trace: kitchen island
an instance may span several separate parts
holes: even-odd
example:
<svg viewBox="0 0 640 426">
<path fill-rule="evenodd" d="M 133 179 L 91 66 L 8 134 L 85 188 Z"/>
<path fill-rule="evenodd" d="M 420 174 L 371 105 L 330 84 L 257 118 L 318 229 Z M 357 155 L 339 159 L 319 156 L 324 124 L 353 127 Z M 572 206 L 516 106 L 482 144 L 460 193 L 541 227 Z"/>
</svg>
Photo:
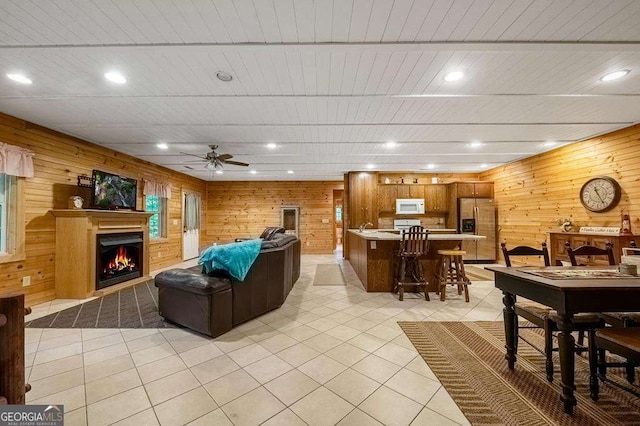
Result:
<svg viewBox="0 0 640 426">
<path fill-rule="evenodd" d="M 366 230 L 362 232 L 349 228 L 348 233 L 349 243 L 345 257 L 351 264 L 367 292 L 390 292 L 393 287 L 393 277 L 394 251 L 398 249 L 401 236 L 399 231 L 376 229 Z M 424 277 L 428 283 L 428 291 L 435 292 L 438 287 L 435 276 L 438 258 L 438 250 L 447 249 L 453 249 L 460 246 L 463 240 L 473 240 L 484 239 L 484 236 L 450 233 L 441 233 L 439 229 L 433 229 L 428 236 L 429 245 L 427 254 L 420 259 L 423 269 Z"/>
</svg>

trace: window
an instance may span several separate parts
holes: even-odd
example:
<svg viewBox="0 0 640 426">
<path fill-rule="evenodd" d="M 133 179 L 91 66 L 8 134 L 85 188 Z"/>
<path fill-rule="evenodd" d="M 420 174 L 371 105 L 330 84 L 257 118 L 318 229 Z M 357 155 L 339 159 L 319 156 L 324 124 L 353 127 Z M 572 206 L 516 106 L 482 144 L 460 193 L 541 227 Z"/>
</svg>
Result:
<svg viewBox="0 0 640 426">
<path fill-rule="evenodd" d="M 339 206 L 335 208 L 335 221 L 337 222 L 341 222 L 342 220 L 342 208 L 343 207 Z"/>
<path fill-rule="evenodd" d="M 145 201 L 146 205 L 145 210 L 148 212 L 154 212 L 155 214 L 150 217 L 149 224 L 149 234 L 151 239 L 166 238 L 166 198 L 153 195 L 145 195 Z"/>
<path fill-rule="evenodd" d="M 0 262 L 7 262 L 20 260 L 24 260 L 24 226 L 20 227 L 19 225 L 24 222 L 23 212 L 21 199 L 18 195 L 22 193 L 21 186 L 21 179 L 14 176 L 4 174 L 0 174 Z"/>
</svg>

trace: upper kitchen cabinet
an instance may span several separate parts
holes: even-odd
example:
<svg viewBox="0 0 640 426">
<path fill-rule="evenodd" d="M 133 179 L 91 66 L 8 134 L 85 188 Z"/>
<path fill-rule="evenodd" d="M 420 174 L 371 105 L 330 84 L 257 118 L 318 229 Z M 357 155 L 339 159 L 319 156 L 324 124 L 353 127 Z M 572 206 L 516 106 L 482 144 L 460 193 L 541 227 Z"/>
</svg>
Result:
<svg viewBox="0 0 640 426">
<path fill-rule="evenodd" d="M 396 204 L 396 200 L 398 192 L 397 185 L 391 184 L 384 184 L 382 185 L 378 185 L 378 206 L 379 212 L 391 213 L 395 212 Z"/>
<path fill-rule="evenodd" d="M 455 185 L 457 194 L 456 198 L 493 198 L 493 183 L 481 182 L 458 182 L 451 185 Z"/>
<path fill-rule="evenodd" d="M 400 185 L 396 185 L 397 189 L 397 198 L 405 199 L 408 198 L 412 198 L 410 194 L 410 187 L 411 186 L 402 184 Z"/>
<path fill-rule="evenodd" d="M 444 213 L 448 212 L 448 197 L 447 185 L 441 184 L 434 184 L 430 185 L 425 185 L 424 188 L 425 207 L 425 211 L 431 212 L 435 212 Z"/>
<path fill-rule="evenodd" d="M 378 177 L 376 172 L 349 172 L 348 197 L 348 208 L 349 222 L 346 227 L 353 229 L 358 227 L 362 224 L 368 222 L 372 223 L 374 228 L 378 228 L 378 198 L 377 191 L 378 185 L 377 181 Z"/>
<path fill-rule="evenodd" d="M 425 186 L 423 185 L 415 185 L 415 184 L 409 186 L 409 196 L 408 198 L 420 199 L 424 199 L 425 197 Z"/>
</svg>

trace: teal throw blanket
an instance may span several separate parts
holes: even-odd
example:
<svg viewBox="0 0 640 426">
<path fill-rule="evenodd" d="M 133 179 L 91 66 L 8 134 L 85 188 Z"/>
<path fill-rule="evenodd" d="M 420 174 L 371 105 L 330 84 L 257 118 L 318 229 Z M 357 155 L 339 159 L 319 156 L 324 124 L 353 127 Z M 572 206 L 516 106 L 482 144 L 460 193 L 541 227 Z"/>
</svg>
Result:
<svg viewBox="0 0 640 426">
<path fill-rule="evenodd" d="M 257 257 L 261 249 L 262 239 L 254 239 L 245 241 L 216 246 L 212 246 L 204 250 L 200 256 L 198 264 L 203 265 L 206 273 L 210 273 L 213 269 L 221 269 L 226 271 L 234 278 L 240 281 L 243 281 L 252 265 Z"/>
</svg>

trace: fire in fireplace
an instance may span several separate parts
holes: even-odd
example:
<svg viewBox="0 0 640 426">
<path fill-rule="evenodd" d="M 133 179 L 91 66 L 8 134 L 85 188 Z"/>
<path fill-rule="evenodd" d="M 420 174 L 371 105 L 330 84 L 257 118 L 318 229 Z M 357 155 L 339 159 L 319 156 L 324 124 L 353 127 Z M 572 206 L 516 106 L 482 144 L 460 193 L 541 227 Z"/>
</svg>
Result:
<svg viewBox="0 0 640 426">
<path fill-rule="evenodd" d="M 142 233 L 127 233 L 123 234 L 119 234 L 97 235 L 97 276 L 96 289 L 100 289 L 139 277 L 142 275 L 142 250 L 143 238 Z"/>
</svg>

